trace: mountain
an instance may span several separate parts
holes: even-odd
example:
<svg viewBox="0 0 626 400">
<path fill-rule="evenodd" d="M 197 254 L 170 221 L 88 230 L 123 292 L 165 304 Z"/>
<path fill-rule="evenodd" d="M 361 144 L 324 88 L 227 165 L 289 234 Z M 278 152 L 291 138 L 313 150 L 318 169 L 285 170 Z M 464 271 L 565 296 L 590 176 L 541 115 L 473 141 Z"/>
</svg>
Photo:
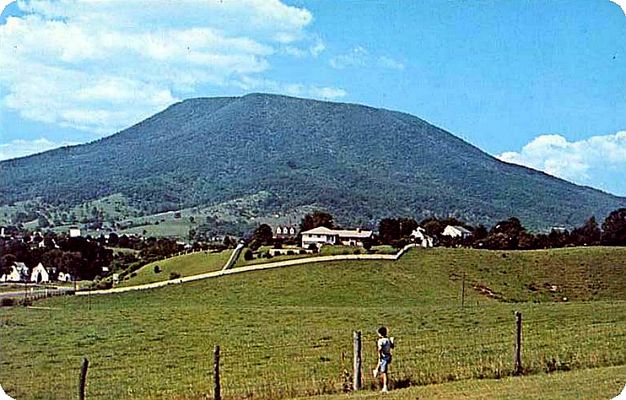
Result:
<svg viewBox="0 0 626 400">
<path fill-rule="evenodd" d="M 305 207 L 328 209 L 342 224 L 372 224 L 382 217 L 395 216 L 425 217 L 431 215 L 460 217 L 470 222 L 488 224 L 513 216 L 520 218 L 525 225 L 536 228 L 579 225 L 592 214 L 603 219 L 611 210 L 626 206 L 626 200 L 588 187 L 582 187 L 531 169 L 502 162 L 453 135 L 412 115 L 354 104 L 336 103 L 265 94 L 250 94 L 240 97 L 200 98 L 183 101 L 121 132 L 88 144 L 63 148 L 0 163 L 0 202 L 6 205 L 38 198 L 43 207 L 69 207 L 115 195 L 122 196 L 134 210 L 147 214 L 192 207 L 208 207 L 261 194 L 262 201 L 255 203 L 257 215 L 285 213 Z"/>
</svg>

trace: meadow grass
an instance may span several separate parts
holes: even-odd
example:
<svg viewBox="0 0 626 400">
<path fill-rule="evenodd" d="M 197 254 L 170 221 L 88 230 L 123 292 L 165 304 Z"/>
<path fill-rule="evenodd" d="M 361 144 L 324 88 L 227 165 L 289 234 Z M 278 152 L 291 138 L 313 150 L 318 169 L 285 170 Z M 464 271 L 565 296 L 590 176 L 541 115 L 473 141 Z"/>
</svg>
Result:
<svg viewBox="0 0 626 400">
<path fill-rule="evenodd" d="M 412 250 L 399 261 L 336 262 L 254 272 L 140 292 L 85 298 L 55 298 L 36 303 L 51 309 L 0 308 L 0 383 L 17 399 L 66 399 L 75 397 L 77 376 L 82 356 L 90 359 L 88 399 L 204 399 L 211 391 L 212 351 L 215 344 L 222 345 L 222 380 L 224 399 L 273 399 L 341 392 L 349 381 L 353 330 L 363 331 L 365 384 L 367 390 L 377 388 L 367 369 L 375 366 L 375 329 L 386 324 L 397 341 L 392 369 L 396 387 L 461 381 L 458 385 L 491 385 L 487 379 L 508 377 L 513 369 L 514 310 L 522 311 L 524 320 L 522 361 L 526 374 L 542 377 L 548 372 L 626 365 L 626 299 L 624 294 L 626 249 L 599 248 L 528 252 L 499 252 L 453 249 Z M 466 273 L 466 304 L 461 308 L 461 274 Z M 472 287 L 488 287 L 500 297 L 488 296 Z M 554 293 L 547 283 L 559 287 Z"/>
<path fill-rule="evenodd" d="M 552 374 L 518 377 L 511 377 L 499 380 L 479 380 L 465 381 L 417 387 L 389 392 L 382 397 L 380 393 L 360 392 L 356 394 L 330 395 L 308 398 L 312 400 L 378 399 L 382 398 L 392 400 L 413 400 L 417 399 L 444 400 L 452 399 L 475 400 L 481 399 L 520 400 L 533 400 L 537 399 L 548 400 L 576 399 L 595 400 L 605 400 L 615 397 L 626 384 L 626 366 L 617 366 L 556 373 Z"/>
<path fill-rule="evenodd" d="M 134 272 L 134 276 L 129 275 L 128 280 L 124 280 L 117 286 L 130 286 L 162 281 L 170 279 L 170 273 L 174 272 L 180 274 L 181 277 L 193 275 L 220 270 L 226 264 L 231 253 L 230 249 L 218 253 L 204 252 L 198 252 L 176 256 L 166 259 L 157 261 L 147 264 L 138 270 Z M 157 265 L 160 272 L 154 272 Z"/>
</svg>

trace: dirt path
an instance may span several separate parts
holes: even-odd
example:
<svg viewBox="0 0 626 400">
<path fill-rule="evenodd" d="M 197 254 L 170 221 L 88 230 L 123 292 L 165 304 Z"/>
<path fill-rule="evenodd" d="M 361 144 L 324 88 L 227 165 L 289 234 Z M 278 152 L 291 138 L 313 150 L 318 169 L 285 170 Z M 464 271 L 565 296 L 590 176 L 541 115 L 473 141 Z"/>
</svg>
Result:
<svg viewBox="0 0 626 400">
<path fill-rule="evenodd" d="M 140 285 L 101 290 L 83 291 L 76 292 L 77 296 L 93 295 L 98 294 L 108 294 L 121 293 L 130 291 L 151 289 L 188 282 L 254 271 L 281 268 L 312 263 L 363 260 L 388 260 L 393 261 L 397 260 L 410 249 L 417 246 L 414 244 L 409 244 L 396 254 L 392 255 L 367 254 L 361 255 L 342 255 L 314 257 L 266 263 L 228 269 L 200 274 L 164 281 Z"/>
</svg>

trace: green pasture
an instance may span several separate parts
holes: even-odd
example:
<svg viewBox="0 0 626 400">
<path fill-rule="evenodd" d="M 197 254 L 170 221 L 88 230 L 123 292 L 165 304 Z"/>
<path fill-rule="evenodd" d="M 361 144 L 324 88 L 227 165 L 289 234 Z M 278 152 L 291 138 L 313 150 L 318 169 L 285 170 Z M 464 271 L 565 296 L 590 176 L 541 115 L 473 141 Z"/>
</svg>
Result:
<svg viewBox="0 0 626 400">
<path fill-rule="evenodd" d="M 182 277 L 220 270 L 226 263 L 232 251 L 226 250 L 218 253 L 213 253 L 204 251 L 181 255 L 162 260 L 157 261 L 147 264 L 135 272 L 128 275 L 128 279 L 123 280 L 118 286 L 130 286 L 162 281 L 170 279 L 170 273 L 178 273 Z M 154 271 L 156 266 L 158 266 L 158 272 Z"/>
<path fill-rule="evenodd" d="M 391 398 L 444 398 L 446 393 L 466 393 L 469 398 L 494 398 L 493 393 L 504 393 L 501 398 L 525 398 L 514 396 L 515 378 L 509 378 L 513 370 L 514 311 L 523 312 L 523 364 L 529 388 L 552 387 L 551 398 L 608 398 L 604 390 L 615 388 L 626 363 L 626 273 L 626 248 L 588 248 L 524 252 L 500 252 L 454 249 L 412 250 L 398 261 L 340 262 L 308 265 L 240 274 L 147 291 L 102 296 L 54 298 L 38 302 L 35 309 L 16 307 L 0 309 L 0 381 L 7 392 L 17 399 L 76 399 L 77 379 L 82 357 L 89 358 L 88 399 L 206 399 L 212 388 L 212 354 L 215 343 L 222 347 L 221 375 L 224 399 L 271 399 L 330 394 L 343 398 L 342 389 L 348 384 L 352 360 L 352 331 L 362 330 L 366 394 L 378 389 L 368 370 L 375 366 L 375 329 L 386 324 L 397 342 L 391 372 L 396 388 L 412 386 Z M 551 378 L 578 376 L 590 382 L 601 376 L 610 383 L 573 387 L 566 378 L 553 387 Z M 464 279 L 466 287 L 463 308 L 461 302 Z"/>
<path fill-rule="evenodd" d="M 566 372 L 519 377 L 510 377 L 498 380 L 473 380 L 417 387 L 389 392 L 383 398 L 391 400 L 414 400 L 419 399 L 442 400 L 484 400 L 489 399 L 512 400 L 557 400 L 568 399 L 605 400 L 615 397 L 626 384 L 626 366 L 597 368 Z M 381 394 L 372 392 L 361 392 L 357 394 L 344 395 L 331 395 L 308 398 L 312 400 L 381 399 Z"/>
</svg>

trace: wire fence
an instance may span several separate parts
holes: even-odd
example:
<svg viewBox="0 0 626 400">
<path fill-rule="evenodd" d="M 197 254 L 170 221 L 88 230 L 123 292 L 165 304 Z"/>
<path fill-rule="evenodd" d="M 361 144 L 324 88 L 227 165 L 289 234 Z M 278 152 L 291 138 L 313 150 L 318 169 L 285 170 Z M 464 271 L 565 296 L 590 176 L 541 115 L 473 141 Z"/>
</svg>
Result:
<svg viewBox="0 0 626 400">
<path fill-rule="evenodd" d="M 85 399 L 136 398 L 205 399 L 214 397 L 213 343 L 206 343 L 203 348 L 188 348 L 186 335 L 204 335 L 191 329 L 187 332 L 180 332 L 180 341 L 174 345 L 158 346 L 162 338 L 149 332 L 133 331 L 144 337 L 141 346 L 127 349 L 123 358 L 119 358 L 115 350 L 118 340 L 124 340 L 124 331 L 109 336 L 106 347 L 99 346 L 98 355 L 81 354 L 81 348 L 98 342 L 102 334 L 96 331 L 82 337 L 79 343 L 58 343 L 59 347 L 45 358 L 19 364 L 18 374 L 32 386 L 8 386 L 9 391 L 17 398 L 36 398 L 35 392 L 42 398 L 78 398 L 80 371 L 83 357 L 89 358 Z M 300 331 L 296 341 L 291 337 L 251 337 L 246 342 L 223 336 L 220 344 L 219 371 L 221 399 L 277 399 L 351 391 L 353 375 L 353 331 L 338 333 L 334 331 L 323 337 Z M 478 323 L 443 329 L 419 328 L 396 337 L 390 375 L 392 388 L 439 383 L 458 380 L 499 378 L 515 374 L 515 319 L 512 314 L 509 319 L 487 318 Z M 523 319 L 521 361 L 524 374 L 546 373 L 575 369 L 626 364 L 626 351 L 623 347 L 626 330 L 625 320 L 578 320 L 574 315 L 557 319 L 532 313 Z M 379 384 L 371 373 L 377 362 L 376 332 L 362 331 L 362 370 L 364 390 L 377 389 Z M 43 382 L 33 375 L 51 369 L 55 369 L 52 379 Z M 45 351 L 32 342 L 33 351 Z M 198 343 L 198 337 L 190 342 Z"/>
</svg>

